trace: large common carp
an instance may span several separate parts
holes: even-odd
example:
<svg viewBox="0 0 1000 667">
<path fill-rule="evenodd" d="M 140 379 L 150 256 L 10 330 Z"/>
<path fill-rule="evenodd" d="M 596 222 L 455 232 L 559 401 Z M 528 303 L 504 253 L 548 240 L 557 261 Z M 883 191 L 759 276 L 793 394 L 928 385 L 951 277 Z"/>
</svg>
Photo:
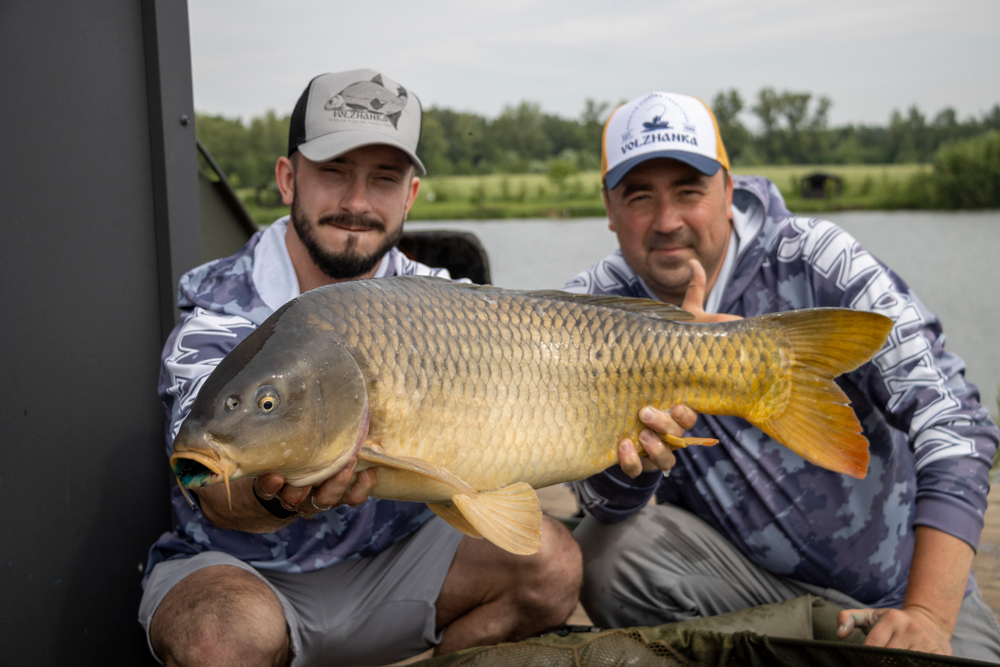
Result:
<svg viewBox="0 0 1000 667">
<path fill-rule="evenodd" d="M 866 474 L 868 444 L 847 398 L 832 379 L 870 359 L 883 345 L 893 322 L 875 313 L 840 309 L 794 311 L 717 324 L 678 323 L 692 316 L 679 308 L 654 301 L 550 292 L 518 292 L 416 276 L 347 282 L 310 291 L 284 305 L 226 356 L 206 381 L 175 440 L 171 464 L 182 486 L 190 488 L 279 471 L 289 483 L 305 486 L 327 478 L 357 458 L 356 470 L 378 466 L 373 497 L 424 502 L 457 529 L 516 553 L 533 553 L 540 545 L 541 516 L 534 488 L 589 476 L 617 463 L 617 444 L 623 436 L 638 442 L 640 406 L 650 404 L 668 408 L 682 402 L 701 413 L 741 416 L 811 462 L 858 478 Z M 670 437 L 671 446 L 715 441 Z"/>
</svg>

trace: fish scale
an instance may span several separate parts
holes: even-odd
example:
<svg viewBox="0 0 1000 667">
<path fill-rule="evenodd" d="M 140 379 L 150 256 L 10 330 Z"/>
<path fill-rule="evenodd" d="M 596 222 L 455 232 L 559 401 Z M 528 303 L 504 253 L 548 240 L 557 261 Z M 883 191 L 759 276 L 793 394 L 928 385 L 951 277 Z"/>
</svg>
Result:
<svg viewBox="0 0 1000 667">
<path fill-rule="evenodd" d="M 716 335 L 723 325 L 708 326 L 698 335 L 690 335 L 692 325 L 680 325 L 614 310 L 507 293 L 495 294 L 490 301 L 473 291 L 442 290 L 451 298 L 446 319 L 424 299 L 403 300 L 411 318 L 427 325 L 423 337 L 400 337 L 401 323 L 384 308 L 369 308 L 363 315 L 330 308 L 333 319 L 363 317 L 372 337 L 356 341 L 360 353 L 369 358 L 378 390 L 371 394 L 373 424 L 384 424 L 368 433 L 388 451 L 424 457 L 433 449 L 438 460 L 459 459 L 458 450 L 472 448 L 484 456 L 465 458 L 448 469 L 476 488 L 489 488 L 495 466 L 503 467 L 510 479 L 540 486 L 552 483 L 552 473 L 544 469 L 582 460 L 604 463 L 613 460 L 618 440 L 624 436 L 636 439 L 641 427 L 635 413 L 645 403 L 668 407 L 681 400 L 704 413 L 725 410 L 734 395 L 754 402 L 760 395 L 749 392 L 746 376 L 761 373 L 756 365 L 739 375 L 722 372 L 721 359 L 735 357 L 735 347 L 762 344 L 754 334 Z M 486 341 L 482 349 L 495 351 L 499 362 L 481 378 L 471 371 L 469 338 Z M 402 374 L 396 374 L 395 348 L 417 347 L 417 358 L 435 358 L 440 368 L 406 366 Z M 563 418 L 566 403 L 597 406 L 603 418 L 570 421 Z M 414 405 L 412 384 L 435 387 Z M 477 436 L 440 442 L 456 424 L 459 432 Z M 611 326 L 617 331 L 613 344 L 606 343 Z M 677 364 L 664 363 L 674 357 L 670 350 L 680 350 Z M 440 292 L 427 291 L 426 298 L 440 299 Z M 435 380 L 427 376 L 428 371 L 441 373 Z M 404 417 L 388 418 L 399 411 Z"/>
<path fill-rule="evenodd" d="M 463 533 L 487 538 L 516 553 L 532 553 L 539 545 L 540 515 L 533 488 L 586 477 L 617 463 L 617 443 L 625 436 L 638 443 L 638 409 L 647 404 L 666 409 L 683 402 L 698 412 L 741 416 L 811 462 L 854 476 L 863 476 L 868 460 L 867 443 L 848 401 L 833 379 L 867 361 L 884 343 L 892 322 L 878 314 L 840 309 L 816 309 L 715 324 L 675 322 L 690 315 L 672 306 L 644 300 L 544 292 L 516 292 L 416 276 L 348 282 L 313 290 L 283 306 L 224 359 L 206 381 L 175 441 L 171 463 L 182 486 L 191 487 L 276 472 L 295 485 L 317 484 L 356 460 L 358 467 L 378 467 L 374 497 L 424 502 Z M 715 442 L 663 435 L 672 447 Z M 255 409 L 227 410 L 235 402 Z"/>
</svg>

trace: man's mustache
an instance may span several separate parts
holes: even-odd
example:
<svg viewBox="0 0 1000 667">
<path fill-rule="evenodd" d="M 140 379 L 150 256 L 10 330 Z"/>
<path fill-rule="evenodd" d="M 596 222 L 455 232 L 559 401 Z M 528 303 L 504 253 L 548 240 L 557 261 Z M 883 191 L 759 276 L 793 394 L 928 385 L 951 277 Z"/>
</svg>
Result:
<svg viewBox="0 0 1000 667">
<path fill-rule="evenodd" d="M 645 244 L 647 248 L 652 249 L 695 246 L 696 237 L 689 229 L 682 228 L 669 233 L 655 232 L 648 237 Z"/>
<path fill-rule="evenodd" d="M 334 213 L 322 215 L 318 220 L 319 225 L 329 224 L 353 229 L 366 230 L 373 230 L 385 232 L 385 225 L 380 221 L 373 218 L 346 213 Z"/>
</svg>

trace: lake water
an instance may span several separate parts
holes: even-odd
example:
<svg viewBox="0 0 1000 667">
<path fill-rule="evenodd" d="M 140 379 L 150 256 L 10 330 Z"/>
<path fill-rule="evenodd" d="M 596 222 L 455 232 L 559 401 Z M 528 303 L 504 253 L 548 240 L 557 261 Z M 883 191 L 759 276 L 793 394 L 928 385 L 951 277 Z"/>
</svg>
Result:
<svg viewBox="0 0 1000 667">
<path fill-rule="evenodd" d="M 966 360 L 968 378 L 980 388 L 984 404 L 993 415 L 997 413 L 997 393 L 1000 376 L 1000 211 L 982 212 L 855 212 L 835 213 L 824 216 L 848 231 L 866 248 L 900 275 L 928 307 L 941 318 L 947 338 L 946 347 Z M 407 222 L 407 229 L 452 229 L 476 233 L 489 255 L 493 284 L 514 289 L 559 288 L 566 280 L 613 251 L 618 245 L 604 218 L 584 218 L 565 220 L 520 220 Z"/>
</svg>

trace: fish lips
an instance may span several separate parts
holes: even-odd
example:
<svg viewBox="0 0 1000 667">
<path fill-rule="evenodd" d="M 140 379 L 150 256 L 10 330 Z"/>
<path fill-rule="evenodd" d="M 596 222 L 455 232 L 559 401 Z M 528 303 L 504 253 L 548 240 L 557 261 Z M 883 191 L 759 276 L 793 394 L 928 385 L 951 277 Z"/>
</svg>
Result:
<svg viewBox="0 0 1000 667">
<path fill-rule="evenodd" d="M 241 477 L 239 466 L 225 451 L 224 447 L 209 434 L 202 432 L 199 437 L 189 423 L 185 421 L 174 443 L 173 453 L 168 462 L 184 488 L 195 488 Z"/>
</svg>

